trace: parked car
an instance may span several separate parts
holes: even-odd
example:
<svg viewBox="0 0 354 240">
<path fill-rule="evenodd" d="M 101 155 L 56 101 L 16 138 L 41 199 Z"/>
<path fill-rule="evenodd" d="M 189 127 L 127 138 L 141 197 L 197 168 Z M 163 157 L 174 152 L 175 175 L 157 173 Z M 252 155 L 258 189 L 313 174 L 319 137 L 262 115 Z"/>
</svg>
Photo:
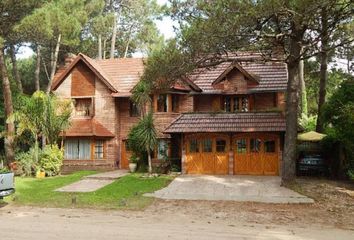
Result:
<svg viewBox="0 0 354 240">
<path fill-rule="evenodd" d="M 302 175 L 304 174 L 309 175 L 313 174 L 328 175 L 329 171 L 329 169 L 324 158 L 320 155 L 303 155 L 302 157 L 301 155 L 297 163 L 297 171 L 298 175 Z"/>
<path fill-rule="evenodd" d="M 12 194 L 15 192 L 14 181 L 14 173 L 11 172 L 6 170 L 1 170 L 0 168 L 0 199 L 2 199 L 2 198 Z"/>
</svg>

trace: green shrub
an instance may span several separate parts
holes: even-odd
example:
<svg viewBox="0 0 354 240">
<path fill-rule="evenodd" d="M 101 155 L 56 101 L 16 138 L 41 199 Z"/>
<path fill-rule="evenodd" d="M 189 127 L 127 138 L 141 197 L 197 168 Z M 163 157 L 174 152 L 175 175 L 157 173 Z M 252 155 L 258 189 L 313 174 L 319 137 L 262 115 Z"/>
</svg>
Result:
<svg viewBox="0 0 354 240">
<path fill-rule="evenodd" d="M 8 168 L 4 167 L 2 168 L 0 168 L 0 174 L 9 173 L 11 172 Z"/>
<path fill-rule="evenodd" d="M 28 176 L 32 176 L 38 169 L 38 163 L 36 160 L 35 154 L 35 150 L 36 149 L 32 148 L 27 152 L 20 152 L 16 154 L 15 158 L 18 164 L 18 173 L 19 175 Z"/>
<path fill-rule="evenodd" d="M 63 151 L 56 145 L 47 145 L 43 150 L 41 154 L 40 153 L 39 164 L 40 170 L 44 171 L 45 172 L 47 176 L 54 176 L 59 174 L 60 173 L 60 169 L 63 163 L 64 155 Z"/>
</svg>

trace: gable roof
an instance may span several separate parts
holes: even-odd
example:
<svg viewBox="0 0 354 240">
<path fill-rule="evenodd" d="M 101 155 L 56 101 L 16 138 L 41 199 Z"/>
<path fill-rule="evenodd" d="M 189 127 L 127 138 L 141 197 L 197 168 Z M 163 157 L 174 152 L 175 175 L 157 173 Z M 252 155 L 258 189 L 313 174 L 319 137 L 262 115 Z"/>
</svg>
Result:
<svg viewBox="0 0 354 240">
<path fill-rule="evenodd" d="M 238 70 L 248 79 L 255 82 L 255 83 L 259 83 L 255 75 L 252 75 L 247 71 L 239 64 L 237 62 L 233 62 L 225 69 L 223 73 L 221 73 L 219 77 L 217 77 L 215 81 L 211 84 L 216 84 L 222 81 L 232 70 L 236 69 Z"/>
<path fill-rule="evenodd" d="M 261 54 L 258 54 L 245 52 L 228 56 L 229 58 L 234 60 L 234 62 L 224 62 L 212 67 L 196 69 L 193 73 L 189 75 L 189 79 L 202 89 L 203 93 L 208 93 L 212 94 L 217 93 L 221 93 L 221 90 L 214 88 L 214 84 L 221 80 L 231 71 L 235 68 L 235 63 L 237 63 L 238 69 L 259 83 L 248 90 L 249 92 L 286 91 L 288 78 L 287 67 L 285 63 L 272 61 L 273 62 L 268 62 L 264 61 Z"/>
<path fill-rule="evenodd" d="M 55 78 L 52 86 L 52 90 L 55 90 L 65 79 L 70 73 L 79 61 L 83 61 L 90 69 L 108 88 L 114 92 L 118 92 L 117 90 L 111 83 L 110 77 L 108 76 L 94 60 L 85 55 L 81 53 L 79 53 L 79 55 L 75 58 L 73 62 L 71 62 L 69 66 L 64 70 L 57 72 L 57 74 Z"/>
<path fill-rule="evenodd" d="M 260 54 L 249 52 L 239 52 L 228 56 L 234 62 L 225 62 L 221 63 L 216 66 L 207 68 L 197 69 L 190 75 L 181 79 L 182 83 L 175 83 L 171 88 L 178 91 L 190 91 L 201 92 L 207 94 L 214 94 L 221 93 L 223 91 L 213 86 L 223 80 L 226 75 L 236 68 L 247 78 L 254 82 L 248 89 L 248 93 L 257 92 L 265 92 L 286 91 L 288 76 L 286 64 L 281 62 L 265 62 Z M 112 96 L 117 97 L 127 97 L 131 96 L 131 91 L 139 81 L 144 69 L 144 58 L 125 58 L 115 59 L 95 60 L 81 53 L 80 53 L 74 61 L 66 68 L 59 69 L 53 81 L 52 90 L 55 90 L 68 75 L 79 61 L 83 61 L 112 92 Z"/>
</svg>

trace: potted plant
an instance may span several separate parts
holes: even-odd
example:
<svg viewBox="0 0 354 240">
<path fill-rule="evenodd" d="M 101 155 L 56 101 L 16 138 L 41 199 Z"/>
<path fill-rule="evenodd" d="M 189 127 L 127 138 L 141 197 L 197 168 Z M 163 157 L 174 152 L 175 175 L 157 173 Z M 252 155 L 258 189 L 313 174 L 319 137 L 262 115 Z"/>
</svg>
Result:
<svg viewBox="0 0 354 240">
<path fill-rule="evenodd" d="M 38 169 L 36 172 L 36 178 L 45 178 L 45 171 L 41 170 L 43 169 Z"/>
<path fill-rule="evenodd" d="M 135 154 L 132 154 L 132 155 L 129 160 L 129 168 L 131 173 L 132 171 L 132 173 L 136 171 L 137 167 L 137 162 L 139 161 L 139 157 Z"/>
</svg>

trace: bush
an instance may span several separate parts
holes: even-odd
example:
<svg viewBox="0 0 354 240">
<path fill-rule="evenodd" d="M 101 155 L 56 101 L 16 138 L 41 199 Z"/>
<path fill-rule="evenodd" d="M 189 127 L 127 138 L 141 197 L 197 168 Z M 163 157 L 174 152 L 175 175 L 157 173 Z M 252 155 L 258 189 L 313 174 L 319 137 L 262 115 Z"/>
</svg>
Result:
<svg viewBox="0 0 354 240">
<path fill-rule="evenodd" d="M 56 145 L 47 145 L 44 149 L 40 155 L 39 162 L 40 170 L 41 170 L 45 172 L 47 176 L 54 176 L 59 174 L 60 172 L 61 167 L 63 163 L 64 155 L 63 151 Z"/>
<path fill-rule="evenodd" d="M 0 174 L 10 173 L 11 172 L 8 168 L 4 167 L 2 168 L 0 168 Z"/>
<path fill-rule="evenodd" d="M 18 163 L 18 173 L 19 175 L 28 176 L 32 176 L 38 169 L 38 162 L 36 161 L 35 154 L 35 150 L 36 149 L 32 148 L 27 152 L 20 152 L 16 154 L 15 158 Z"/>
<path fill-rule="evenodd" d="M 16 154 L 16 160 L 18 163 L 18 174 L 25 176 L 33 176 L 39 170 L 45 172 L 47 176 L 54 176 L 60 174 L 60 169 L 63 163 L 64 154 L 62 150 L 59 149 L 57 145 L 47 145 L 43 150 L 39 149 L 38 156 L 38 162 L 36 161 L 35 152 L 35 148 L 31 148 L 28 152 L 21 152 Z"/>
</svg>

